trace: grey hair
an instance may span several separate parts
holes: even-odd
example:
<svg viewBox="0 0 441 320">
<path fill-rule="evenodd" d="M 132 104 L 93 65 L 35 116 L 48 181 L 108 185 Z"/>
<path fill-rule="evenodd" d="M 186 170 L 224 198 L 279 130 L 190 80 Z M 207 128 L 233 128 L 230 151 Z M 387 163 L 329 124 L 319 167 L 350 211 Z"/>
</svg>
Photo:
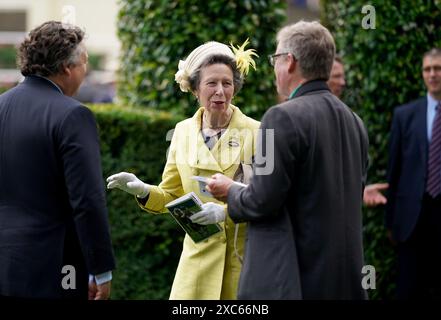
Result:
<svg viewBox="0 0 441 320">
<path fill-rule="evenodd" d="M 86 49 L 84 45 L 81 44 L 83 43 L 78 43 L 74 50 L 72 52 L 67 59 L 66 62 L 68 66 L 71 65 L 77 65 L 81 63 L 81 54 L 82 56 L 83 52 L 86 52 Z"/>
<path fill-rule="evenodd" d="M 290 52 L 298 62 L 301 74 L 306 80 L 313 80 L 317 79 L 328 80 L 331 72 L 335 54 L 335 44 L 332 36 L 328 29 L 316 21 L 310 22 L 300 21 L 296 23 L 285 27 L 280 30 L 277 35 L 277 42 L 280 48 L 280 52 Z"/>
<path fill-rule="evenodd" d="M 204 61 L 201 64 L 189 77 L 190 88 L 192 92 L 196 92 L 199 86 L 201 78 L 201 71 L 204 67 L 209 66 L 215 64 L 224 64 L 231 68 L 233 74 L 234 94 L 235 96 L 239 92 L 242 87 L 243 83 L 243 79 L 242 75 L 238 69 L 236 63 L 234 59 L 225 55 L 219 54 L 210 56 Z"/>
<path fill-rule="evenodd" d="M 33 75 L 38 75 L 46 77 L 60 73 L 68 62 L 72 63 L 77 62 L 82 49 L 78 49 L 79 44 L 83 41 L 85 34 L 83 30 L 75 26 L 66 24 L 56 21 L 48 21 L 30 31 L 29 34 L 20 45 L 17 56 L 18 56 L 17 62 L 21 72 L 24 76 Z"/>
</svg>

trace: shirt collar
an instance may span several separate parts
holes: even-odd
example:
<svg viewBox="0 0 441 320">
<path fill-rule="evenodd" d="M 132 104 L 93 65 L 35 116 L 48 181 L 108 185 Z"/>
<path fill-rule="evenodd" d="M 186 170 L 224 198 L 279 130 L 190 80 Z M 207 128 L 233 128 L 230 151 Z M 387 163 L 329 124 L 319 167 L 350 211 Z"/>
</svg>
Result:
<svg viewBox="0 0 441 320">
<path fill-rule="evenodd" d="M 296 87 L 291 94 L 289 99 L 295 98 L 306 94 L 311 92 L 325 90 L 329 91 L 329 87 L 327 85 L 326 81 L 321 79 L 315 79 L 317 80 L 313 80 L 307 81 Z"/>
<path fill-rule="evenodd" d="M 296 94 L 302 85 L 302 83 L 301 83 L 297 86 L 296 86 L 289 96 L 288 100 L 291 100 Z"/>
<path fill-rule="evenodd" d="M 441 102 L 441 101 L 437 101 L 435 98 L 430 95 L 430 93 L 427 93 L 427 98 L 429 110 L 430 109 L 436 110 L 435 109 L 439 102 L 440 104 Z"/>
</svg>

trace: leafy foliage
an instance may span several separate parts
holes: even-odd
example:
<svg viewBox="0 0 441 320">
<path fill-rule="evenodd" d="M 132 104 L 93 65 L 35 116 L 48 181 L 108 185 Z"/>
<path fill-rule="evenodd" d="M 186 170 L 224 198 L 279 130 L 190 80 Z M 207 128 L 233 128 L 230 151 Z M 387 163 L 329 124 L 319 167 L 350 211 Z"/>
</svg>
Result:
<svg viewBox="0 0 441 320">
<path fill-rule="evenodd" d="M 427 1 L 423 0 L 405 1 L 371 1 L 370 4 L 375 8 L 376 20 L 376 29 L 363 29 L 362 20 L 368 15 L 362 13 L 362 9 L 367 3 L 362 0 L 342 0 L 340 1 L 322 1 L 323 22 L 329 27 L 335 38 L 338 51 L 344 59 L 348 88 L 343 100 L 361 116 L 368 129 L 370 141 L 370 166 L 368 179 L 371 183 L 385 180 L 387 161 L 387 143 L 393 109 L 397 106 L 415 99 L 426 93 L 421 74 L 421 63 L 423 53 L 433 47 L 441 45 L 441 1 L 437 0 Z M 375 266 L 377 274 L 377 290 L 371 291 L 370 296 L 374 299 L 387 299 L 393 297 L 396 270 L 394 250 L 386 239 L 386 231 L 383 226 L 383 208 L 364 210 L 364 239 L 366 264 Z"/>
<path fill-rule="evenodd" d="M 266 60 L 266 56 L 274 51 L 276 31 L 284 21 L 286 3 L 282 0 L 201 1 L 193 0 L 120 0 L 120 9 L 118 23 L 118 32 L 122 45 L 121 64 L 118 89 L 122 107 L 105 105 L 94 105 L 90 108 L 95 112 L 100 129 L 104 178 L 114 173 L 122 171 L 132 172 L 145 182 L 159 184 L 166 158 L 165 154 L 170 142 L 166 141 L 167 132 L 174 127 L 177 121 L 193 114 L 197 107 L 195 98 L 190 94 L 181 92 L 174 76 L 180 59 L 184 59 L 194 48 L 207 41 L 213 40 L 225 43 L 242 44 L 248 37 L 251 43 L 247 48 L 255 48 L 260 57 L 256 60 L 257 71 L 251 70 L 242 90 L 233 102 L 249 116 L 259 118 L 269 106 L 275 103 L 276 97 L 273 70 Z M 138 208 L 135 200 L 121 191 L 113 190 L 108 193 L 108 204 L 113 242 L 118 265 L 114 275 L 112 296 L 116 299 L 164 299 L 168 297 L 182 247 L 183 233 L 167 215 L 151 216 Z"/>
<path fill-rule="evenodd" d="M 109 213 L 112 238 L 117 264 L 117 268 L 113 274 L 112 293 L 112 299 L 167 299 L 169 294 L 181 251 L 184 234 L 169 215 L 151 215 L 140 209 L 132 195 L 116 189 L 107 191 L 107 202 Z M 110 105 L 94 105 L 89 107 L 94 111 L 98 123 L 100 135 L 102 160 L 104 179 L 112 174 L 122 171 L 132 172 L 145 182 L 153 184 L 159 183 L 166 160 L 166 152 L 170 142 L 166 140 L 167 132 L 174 127 L 179 118 L 163 112 L 150 112 L 144 109 L 123 109 Z"/>
<path fill-rule="evenodd" d="M 4 68 L 7 69 L 12 69 L 16 68 L 16 49 L 14 46 L 6 45 L 8 46 L 2 45 L 0 45 L 0 69 Z"/>
<path fill-rule="evenodd" d="M 173 113 L 189 115 L 193 114 L 196 108 L 196 100 L 191 94 L 181 92 L 178 85 L 174 80 L 179 60 L 184 59 L 193 49 L 207 41 L 214 40 L 227 44 L 231 42 L 236 45 L 242 44 L 247 39 L 251 39 L 248 48 L 255 48 L 260 56 L 257 60 L 257 71 L 251 71 L 242 90 L 235 99 L 234 103 L 248 115 L 254 117 L 260 117 L 269 106 L 275 103 L 276 96 L 273 71 L 266 59 L 267 55 L 274 52 L 276 31 L 284 21 L 286 1 L 278 0 L 258 0 L 225 1 L 211 0 L 206 1 L 192 0 L 120 0 L 121 8 L 119 14 L 118 33 L 122 43 L 123 56 L 120 77 L 119 95 L 126 105 L 147 107 L 155 109 L 172 111 Z"/>
</svg>

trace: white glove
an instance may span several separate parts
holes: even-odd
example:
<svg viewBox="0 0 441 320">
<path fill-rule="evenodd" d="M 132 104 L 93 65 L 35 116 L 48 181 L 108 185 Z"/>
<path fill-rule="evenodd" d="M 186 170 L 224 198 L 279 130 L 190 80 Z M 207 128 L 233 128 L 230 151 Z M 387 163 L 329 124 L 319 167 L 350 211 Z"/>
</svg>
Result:
<svg viewBox="0 0 441 320">
<path fill-rule="evenodd" d="M 108 182 L 107 187 L 109 189 L 117 188 L 136 196 L 139 198 L 145 198 L 149 194 L 150 190 L 150 185 L 144 183 L 140 180 L 133 174 L 124 172 L 120 172 L 120 173 L 112 175 L 113 176 L 108 177 L 106 181 Z"/>
<path fill-rule="evenodd" d="M 189 217 L 193 223 L 197 223 L 203 225 L 214 224 L 225 220 L 226 215 L 224 206 L 211 202 L 209 202 L 202 205 L 203 210 Z"/>
</svg>

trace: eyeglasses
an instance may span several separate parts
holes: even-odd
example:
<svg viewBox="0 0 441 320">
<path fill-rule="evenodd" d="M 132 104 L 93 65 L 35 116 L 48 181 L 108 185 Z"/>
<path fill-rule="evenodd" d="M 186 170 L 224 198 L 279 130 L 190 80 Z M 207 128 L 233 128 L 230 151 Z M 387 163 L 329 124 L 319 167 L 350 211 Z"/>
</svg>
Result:
<svg viewBox="0 0 441 320">
<path fill-rule="evenodd" d="M 283 53 L 273 54 L 268 56 L 270 65 L 273 66 L 275 65 L 275 62 L 277 57 L 285 55 L 290 54 L 290 52 L 285 52 Z"/>
</svg>

